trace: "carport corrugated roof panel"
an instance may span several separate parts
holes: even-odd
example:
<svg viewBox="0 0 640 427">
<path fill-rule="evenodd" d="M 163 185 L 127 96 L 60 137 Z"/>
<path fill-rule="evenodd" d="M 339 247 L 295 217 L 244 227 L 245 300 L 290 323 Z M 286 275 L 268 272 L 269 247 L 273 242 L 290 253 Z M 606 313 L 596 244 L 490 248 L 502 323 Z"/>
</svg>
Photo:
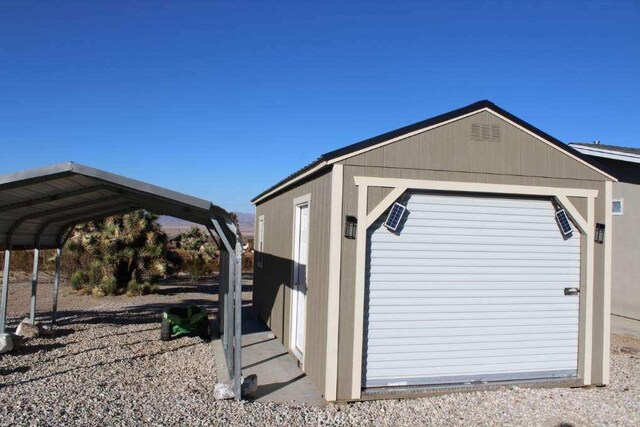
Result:
<svg viewBox="0 0 640 427">
<path fill-rule="evenodd" d="M 212 218 L 217 218 L 223 223 L 231 223 L 231 218 L 228 212 L 208 201 L 146 183 L 71 162 L 0 176 L 0 249 L 6 248 L 9 237 L 13 248 L 20 249 L 33 248 L 39 235 L 41 248 L 54 247 L 67 226 L 138 209 L 144 209 L 153 213 L 172 216 L 210 227 Z"/>
</svg>

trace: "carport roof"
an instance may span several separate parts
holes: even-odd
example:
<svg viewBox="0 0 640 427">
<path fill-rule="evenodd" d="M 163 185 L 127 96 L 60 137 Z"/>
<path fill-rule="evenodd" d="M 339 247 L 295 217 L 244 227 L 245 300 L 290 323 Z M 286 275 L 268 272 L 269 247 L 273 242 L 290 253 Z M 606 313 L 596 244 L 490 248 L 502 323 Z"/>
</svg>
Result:
<svg viewBox="0 0 640 427">
<path fill-rule="evenodd" d="M 40 248 L 56 247 L 65 230 L 76 224 L 141 209 L 160 215 L 167 215 L 211 227 L 211 219 L 217 219 L 223 225 L 233 223 L 228 212 L 208 201 L 146 183 L 71 162 L 36 169 L 28 170 L 0 176 L 0 249 L 5 249 L 9 242 L 14 249 L 32 249 L 39 238 Z"/>
</svg>

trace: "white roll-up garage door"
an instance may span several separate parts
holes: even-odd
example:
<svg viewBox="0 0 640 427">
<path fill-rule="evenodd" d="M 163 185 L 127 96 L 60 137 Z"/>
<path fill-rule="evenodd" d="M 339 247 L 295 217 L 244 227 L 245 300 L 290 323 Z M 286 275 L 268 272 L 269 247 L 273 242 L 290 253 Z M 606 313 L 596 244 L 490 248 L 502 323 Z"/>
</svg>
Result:
<svg viewBox="0 0 640 427">
<path fill-rule="evenodd" d="M 577 375 L 579 300 L 578 295 L 565 295 L 565 288 L 580 288 L 580 235 L 576 230 L 570 238 L 563 238 L 555 219 L 553 206 L 550 200 L 452 195 L 412 194 L 407 203 L 408 217 L 400 232 L 392 233 L 379 222 L 369 230 L 363 374 L 364 387 L 424 385 L 567 377 Z"/>
</svg>

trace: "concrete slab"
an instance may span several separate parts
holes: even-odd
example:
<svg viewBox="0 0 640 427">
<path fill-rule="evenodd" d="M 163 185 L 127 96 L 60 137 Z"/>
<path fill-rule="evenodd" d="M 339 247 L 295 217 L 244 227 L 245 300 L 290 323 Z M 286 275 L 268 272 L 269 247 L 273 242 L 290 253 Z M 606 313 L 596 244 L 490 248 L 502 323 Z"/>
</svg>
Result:
<svg viewBox="0 0 640 427">
<path fill-rule="evenodd" d="M 242 356 L 243 362 L 242 372 L 245 377 L 252 374 L 256 374 L 258 379 L 258 388 L 253 400 L 264 402 L 285 403 L 295 402 L 311 405 L 323 405 L 327 403 L 319 392 L 304 373 L 299 369 L 297 359 L 286 350 L 272 332 L 258 320 L 248 316 L 243 319 L 243 352 Z M 218 381 L 225 381 L 228 376 L 221 340 L 217 339 L 215 343 L 215 355 L 217 363 Z"/>
<path fill-rule="evenodd" d="M 620 316 L 612 315 L 611 318 L 611 332 L 614 334 L 626 336 L 631 337 L 636 339 L 640 339 L 640 321 Z"/>
</svg>

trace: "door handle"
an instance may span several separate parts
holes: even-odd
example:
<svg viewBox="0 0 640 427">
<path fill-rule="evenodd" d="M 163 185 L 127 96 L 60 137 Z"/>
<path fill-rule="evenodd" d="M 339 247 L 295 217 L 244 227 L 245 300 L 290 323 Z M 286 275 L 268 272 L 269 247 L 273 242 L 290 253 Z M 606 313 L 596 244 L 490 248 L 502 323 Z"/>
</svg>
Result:
<svg viewBox="0 0 640 427">
<path fill-rule="evenodd" d="M 578 295 L 580 291 L 580 289 L 575 287 L 568 287 L 564 288 L 564 295 L 568 295 L 569 296 L 574 295 Z"/>
</svg>

